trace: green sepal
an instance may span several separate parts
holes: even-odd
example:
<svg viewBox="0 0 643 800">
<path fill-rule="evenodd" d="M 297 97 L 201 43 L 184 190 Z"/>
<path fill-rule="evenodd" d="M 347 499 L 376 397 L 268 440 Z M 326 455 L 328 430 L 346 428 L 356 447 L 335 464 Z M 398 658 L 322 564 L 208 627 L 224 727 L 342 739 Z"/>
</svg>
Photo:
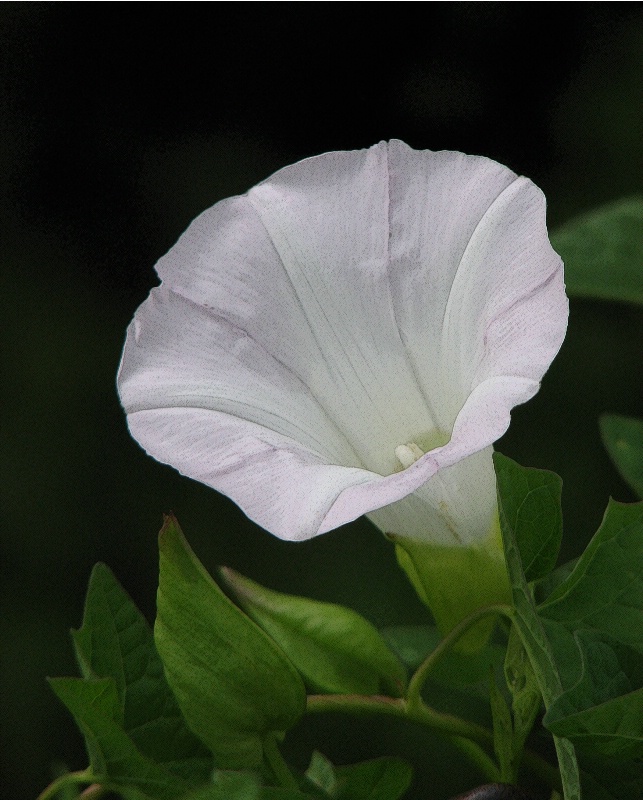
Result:
<svg viewBox="0 0 643 800">
<path fill-rule="evenodd" d="M 259 767 L 263 760 L 263 742 L 266 737 L 286 731 L 296 723 L 304 712 L 306 699 L 304 685 L 296 669 L 272 639 L 229 600 L 208 574 L 189 547 L 175 518 L 170 516 L 166 520 L 159 537 L 160 559 L 160 575 L 154 636 L 167 678 L 190 728 L 214 753 L 218 766 L 231 769 Z"/>
<path fill-rule="evenodd" d="M 385 694 L 396 697 L 402 696 L 406 683 L 406 670 L 373 625 L 355 611 L 338 605 L 285 594 L 270 590 L 228 568 L 221 568 L 221 575 L 225 585 L 241 607 L 280 647 L 298 670 L 311 691 L 323 693 L 354 694 Z"/>
<path fill-rule="evenodd" d="M 426 541 L 411 540 L 389 533 L 388 538 L 395 543 L 397 560 L 421 599 L 431 611 L 441 635 L 445 636 L 472 613 L 487 606 L 509 602 L 511 595 L 497 518 L 487 536 L 470 546 L 442 546 Z M 469 654 L 480 650 L 488 641 L 495 623 L 492 618 L 481 620 L 453 645 L 456 651 Z"/>
<path fill-rule="evenodd" d="M 643 304 L 643 197 L 635 197 L 616 201 L 571 220 L 551 234 L 552 245 L 561 256 L 565 265 L 565 278 L 567 291 L 571 295 Z"/>
<path fill-rule="evenodd" d="M 601 435 L 606 448 L 611 458 L 621 475 L 639 498 L 643 499 L 643 420 L 619 415 L 603 415 L 599 420 Z"/>
<path fill-rule="evenodd" d="M 496 472 L 498 491 L 502 498 L 503 514 L 511 526 L 519 551 L 525 578 L 529 582 L 543 578 L 553 570 L 556 564 L 562 539 L 561 478 L 553 472 L 531 468 L 524 468 L 511 459 L 499 453 L 494 453 L 493 459 Z"/>
</svg>

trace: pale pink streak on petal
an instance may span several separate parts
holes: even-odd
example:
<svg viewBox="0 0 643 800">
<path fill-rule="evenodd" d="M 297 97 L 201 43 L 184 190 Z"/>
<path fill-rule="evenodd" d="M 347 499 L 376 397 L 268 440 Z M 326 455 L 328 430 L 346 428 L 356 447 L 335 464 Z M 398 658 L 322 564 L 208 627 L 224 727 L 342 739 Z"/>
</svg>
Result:
<svg viewBox="0 0 643 800">
<path fill-rule="evenodd" d="M 421 536 L 417 510 L 448 496 L 463 520 L 460 544 L 488 532 L 474 529 L 484 513 L 467 508 L 467 485 L 476 469 L 488 494 L 491 444 L 508 428 L 511 408 L 531 397 L 564 338 L 567 316 L 561 262 L 547 240 L 543 194 L 527 180 L 487 159 L 446 152 L 414 151 L 399 141 L 361 151 L 326 154 L 285 168 L 244 196 L 223 201 L 202 214 L 156 267 L 163 282 L 138 311 L 130 328 L 119 373 L 119 389 L 132 434 L 152 456 L 230 496 L 255 521 L 283 539 L 304 540 L 357 518 L 393 504 L 389 517 L 404 520 L 404 498 L 409 498 L 408 529 Z M 434 434 L 436 426 L 451 440 L 397 473 L 394 447 Z"/>
</svg>

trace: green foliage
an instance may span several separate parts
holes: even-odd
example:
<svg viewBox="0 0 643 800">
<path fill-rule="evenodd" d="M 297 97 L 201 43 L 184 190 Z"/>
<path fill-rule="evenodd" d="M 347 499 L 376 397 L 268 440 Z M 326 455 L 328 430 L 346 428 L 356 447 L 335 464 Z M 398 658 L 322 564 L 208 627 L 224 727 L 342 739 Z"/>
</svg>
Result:
<svg viewBox="0 0 643 800">
<path fill-rule="evenodd" d="M 496 454 L 500 516 L 508 564 L 514 590 L 515 625 L 546 707 L 545 725 L 555 736 L 566 799 L 580 797 L 580 774 L 573 744 L 594 756 L 584 765 L 585 798 L 597 799 L 612 797 L 594 774 L 597 764 L 621 764 L 643 756 L 643 692 L 640 687 L 643 679 L 643 627 L 640 620 L 643 603 L 643 504 L 627 505 L 610 502 L 602 525 L 572 569 L 567 566 L 549 586 L 547 599 L 536 608 L 519 557 L 521 551 L 515 531 L 521 520 L 512 510 L 529 501 L 529 476 L 522 481 L 507 480 L 508 466 L 513 473 L 523 469 Z M 638 797 L 625 783 L 615 788 L 613 796 L 621 799 Z M 506 662 L 516 675 L 522 671 L 511 658 L 511 641 Z M 508 672 L 508 684 L 514 693 L 515 678 Z M 613 769 L 614 781 L 622 770 Z M 519 716 L 514 706 L 514 720 Z"/>
<path fill-rule="evenodd" d="M 568 578 L 550 596 L 539 610 L 550 639 L 565 668 L 562 674 L 564 692 L 548 710 L 544 723 L 551 731 L 566 736 L 586 748 L 606 756 L 643 757 L 643 625 L 641 621 L 643 602 L 643 504 L 624 505 L 611 500 L 602 524 Z"/>
<path fill-rule="evenodd" d="M 533 587 L 534 591 L 534 596 L 538 604 L 544 602 L 560 584 L 564 582 L 572 572 L 578 561 L 578 557 L 559 566 L 550 573 L 534 583 Z"/>
<path fill-rule="evenodd" d="M 412 770 L 409 764 L 402 759 L 394 758 L 380 758 L 353 765 L 336 768 L 337 782 L 337 789 L 336 800 L 397 800 L 402 797 L 411 784 L 412 776 Z"/>
<path fill-rule="evenodd" d="M 643 499 L 643 420 L 617 415 L 603 415 L 599 420 L 602 439 L 612 460 L 621 474 L 639 498 Z"/>
<path fill-rule="evenodd" d="M 643 198 L 636 197 L 613 202 L 570 221 L 554 232 L 551 237 L 552 244 L 564 260 L 567 291 L 572 295 L 643 304 Z"/>
<path fill-rule="evenodd" d="M 511 593 L 502 551 L 501 533 L 497 524 L 492 524 L 486 537 L 476 540 L 476 547 L 449 546 L 439 545 L 427 540 L 405 538 L 389 533 L 386 537 L 395 543 L 395 551 L 398 562 L 421 599 L 428 607 L 442 636 L 446 636 L 462 621 L 481 608 L 510 602 Z M 471 654 L 484 647 L 493 629 L 494 620 L 490 618 L 481 620 L 458 639 L 454 647 L 462 653 Z"/>
<path fill-rule="evenodd" d="M 612 638 L 643 653 L 643 627 L 640 623 L 643 604 L 643 503 L 625 504 L 610 501 L 603 522 L 579 560 L 570 576 L 551 595 L 539 610 L 541 616 L 561 623 L 571 631 L 583 628 L 594 628 L 608 632 Z"/>
<path fill-rule="evenodd" d="M 398 625 L 385 628 L 380 631 L 383 638 L 406 666 L 412 670 L 416 670 L 429 654 L 436 648 L 442 637 L 436 626 L 432 625 Z"/>
<path fill-rule="evenodd" d="M 513 782 L 517 779 L 517 772 L 522 756 L 526 740 L 533 727 L 537 715 L 542 705 L 542 699 L 533 667 L 515 627 L 511 627 L 504 665 L 505 680 L 511 696 L 512 726 L 512 762 L 514 773 L 512 777 Z"/>
<path fill-rule="evenodd" d="M 505 783 L 514 783 L 516 770 L 514 764 L 513 729 L 512 717 L 506 699 L 496 683 L 493 673 L 489 684 L 490 692 L 490 701 L 492 714 L 494 741 L 494 749 L 500 770 L 500 780 Z"/>
<path fill-rule="evenodd" d="M 625 761 L 612 758 L 601 758 L 594 753 L 586 757 L 580 752 L 580 762 L 582 769 L 582 780 L 584 792 L 584 800 L 639 800 L 643 795 L 643 765 L 640 760 L 636 761 L 632 760 Z"/>
<path fill-rule="evenodd" d="M 143 617 L 106 566 L 99 563 L 93 570 L 88 590 L 82 628 L 71 633 L 84 678 L 59 678 L 50 680 L 51 687 L 73 715 L 85 737 L 93 773 L 105 784 L 134 798 L 172 798 L 207 779 L 212 768 L 212 758 L 204 747 L 187 728 L 163 674 L 162 665 L 154 647 L 152 633 Z"/>
<path fill-rule="evenodd" d="M 485 646 L 475 652 L 466 654 L 451 650 L 446 651 L 432 669 L 430 677 L 432 681 L 446 687 L 462 687 L 484 682 L 486 690 L 490 667 L 496 670 L 502 665 L 505 652 L 504 646 L 488 641 Z M 380 633 L 400 659 L 412 670 L 416 669 L 436 647 L 442 638 L 436 627 L 429 625 L 401 625 L 383 629 Z"/>
<path fill-rule="evenodd" d="M 335 769 L 331 762 L 327 758 L 316 750 L 312 755 L 310 764 L 306 772 L 306 777 L 309 781 L 322 790 L 331 797 L 335 796 L 337 789 L 337 777 Z"/>
<path fill-rule="evenodd" d="M 182 798 L 182 800 L 262 800 L 262 789 L 261 782 L 258 776 L 251 772 L 235 772 L 218 770 L 213 774 L 211 783 Z"/>
<path fill-rule="evenodd" d="M 381 758 L 352 765 L 336 767 L 320 753 L 314 752 L 306 776 L 309 782 L 323 791 L 322 797 L 334 800 L 397 800 L 403 796 L 410 785 L 412 778 L 412 768 L 404 761 L 397 758 Z"/>
<path fill-rule="evenodd" d="M 207 573 L 189 547 L 175 519 L 168 516 L 159 536 L 160 569 L 155 640 L 164 665 L 168 681 L 191 728 L 214 753 L 219 766 L 232 769 L 258 767 L 263 763 L 263 739 L 291 728 L 305 711 L 305 691 L 300 676 L 285 655 L 268 636 L 227 598 Z"/>
<path fill-rule="evenodd" d="M 89 582 L 82 627 L 71 633 L 81 670 L 85 678 L 110 678 L 114 682 L 118 697 L 120 722 L 135 746 L 145 755 L 180 776 L 200 776 L 206 778 L 212 768 L 212 758 L 208 751 L 188 729 L 164 675 L 163 666 L 155 647 L 152 633 L 146 621 L 106 565 L 96 564 Z"/>
<path fill-rule="evenodd" d="M 533 471 L 522 467 L 496 452 L 494 459 L 497 477 L 499 514 L 505 551 L 512 589 L 514 609 L 514 622 L 528 657 L 546 707 L 550 706 L 563 692 L 559 669 L 546 633 L 536 611 L 536 607 L 522 565 L 521 556 L 514 526 L 520 525 L 520 515 L 516 515 L 515 510 L 520 509 L 522 502 L 527 502 L 531 489 L 528 474 L 523 480 L 514 482 L 508 478 L 508 473 L 529 473 Z M 579 770 L 573 745 L 566 739 L 554 736 L 564 793 L 564 800 L 580 800 L 581 795 Z M 538 529 L 530 525 L 526 530 L 537 537 Z M 544 518 L 545 524 L 552 521 Z M 534 550 L 533 543 L 528 552 Z"/>
<path fill-rule="evenodd" d="M 121 712 L 115 681 L 111 678 L 90 680 L 71 678 L 50 679 L 53 690 L 71 712 L 86 738 L 92 769 L 102 783 L 111 787 L 124 788 L 130 787 L 140 791 L 144 797 L 172 800 L 190 788 L 193 784 L 173 774 L 166 768 L 143 755 L 137 748 L 122 727 Z"/>
<path fill-rule="evenodd" d="M 400 697 L 406 683 L 406 670 L 373 626 L 353 610 L 337 605 L 284 594 L 267 589 L 228 568 L 222 568 L 221 573 L 226 585 L 245 612 L 278 644 L 303 677 L 306 684 L 312 691 L 328 693 L 383 694 Z"/>
<path fill-rule="evenodd" d="M 72 634 L 83 677 L 51 679 L 51 687 L 73 715 L 85 737 L 91 764 L 87 772 L 63 775 L 43 797 L 78 796 L 78 784 L 93 782 L 127 800 L 353 800 L 396 800 L 406 791 L 411 779 L 410 766 L 397 759 L 384 759 L 338 768 L 316 753 L 299 789 L 293 777 L 291 786 L 267 786 L 258 771 L 213 770 L 212 754 L 189 729 L 167 681 L 150 627 L 106 566 L 98 564 L 91 575 L 82 627 Z M 227 599 L 190 551 L 174 518 L 168 518 L 161 533 L 161 571 L 157 636 L 161 626 L 161 649 L 178 686 L 188 715 L 211 748 L 234 762 L 233 747 L 246 758 L 258 742 L 261 757 L 265 739 L 291 725 L 300 715 L 304 697 L 301 680 L 290 662 L 269 637 Z M 194 705 L 201 703 L 212 728 L 198 728 L 202 721 Z"/>
<path fill-rule="evenodd" d="M 395 758 L 381 758 L 352 765 L 336 767 L 321 753 L 314 752 L 299 789 L 264 786 L 254 773 L 218 771 L 214 773 L 211 784 L 185 796 L 180 800 L 399 800 L 410 786 L 412 775 L 411 767 L 403 760 Z"/>
<path fill-rule="evenodd" d="M 550 707 L 544 721 L 549 730 L 561 736 L 566 736 L 585 749 L 606 756 L 616 756 L 624 759 L 643 757 L 643 688 L 634 689 L 630 677 L 623 668 L 617 655 L 618 649 L 604 641 L 596 632 L 582 630 L 574 634 L 574 640 L 578 650 L 581 672 L 579 680 Z"/>
<path fill-rule="evenodd" d="M 548 575 L 555 567 L 562 538 L 562 522 L 561 499 L 562 482 L 559 476 L 549 471 L 525 468 L 497 452 L 494 456 L 499 494 L 502 498 L 502 512 L 506 522 L 510 525 L 519 551 L 522 568 L 526 581 L 533 581 Z"/>
<path fill-rule="evenodd" d="M 527 738 L 544 701 L 544 725 L 554 737 L 565 799 L 582 800 L 637 800 L 643 790 L 639 767 L 643 752 L 643 503 L 627 505 L 611 501 L 599 530 L 578 560 L 554 570 L 561 535 L 560 478 L 547 472 L 525 468 L 495 453 L 500 521 L 513 605 L 493 607 L 513 620 L 506 649 L 490 642 L 476 652 L 459 652 L 431 626 L 398 626 L 379 633 L 364 619 L 350 609 L 270 591 L 230 570 L 221 571 L 227 587 L 243 607 L 238 609 L 213 581 L 188 546 L 174 517 L 167 518 L 160 535 L 160 575 L 155 635 L 106 566 L 97 565 L 90 580 L 82 626 L 71 633 L 83 677 L 52 679 L 52 688 L 74 716 L 85 737 L 91 769 L 55 783 L 61 791 L 89 780 L 130 800 L 398 800 L 411 784 L 411 768 L 392 757 L 339 768 L 316 752 L 305 775 L 293 776 L 275 744 L 304 714 L 306 699 L 303 678 L 319 695 L 309 701 L 352 701 L 357 711 L 376 701 L 389 713 L 428 723 L 457 738 L 469 735 L 482 768 L 509 783 L 516 783 Z M 404 663 L 417 670 L 411 685 L 430 678 L 444 703 L 460 695 L 470 713 L 475 710 L 474 695 L 484 681 L 490 696 L 497 767 L 489 758 L 490 740 L 484 729 L 416 701 L 381 697 L 385 691 L 398 698 L 406 683 Z M 497 686 L 503 662 L 507 690 Z M 541 762 L 548 781 L 555 786 L 557 780 Z"/>
</svg>

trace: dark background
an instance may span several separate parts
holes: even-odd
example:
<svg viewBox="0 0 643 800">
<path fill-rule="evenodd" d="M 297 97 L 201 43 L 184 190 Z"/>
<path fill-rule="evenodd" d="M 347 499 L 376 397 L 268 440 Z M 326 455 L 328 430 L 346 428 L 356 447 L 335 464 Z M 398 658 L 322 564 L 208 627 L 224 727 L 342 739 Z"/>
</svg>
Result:
<svg viewBox="0 0 643 800">
<path fill-rule="evenodd" d="M 153 619 L 157 564 L 156 537 L 163 511 L 174 510 L 205 565 L 226 563 L 274 588 L 350 604 L 379 625 L 425 621 L 425 613 L 395 565 L 388 544 L 364 521 L 305 544 L 284 544 L 252 525 L 231 502 L 147 458 L 128 435 L 113 385 L 126 325 L 156 280 L 152 266 L 198 213 L 224 196 L 240 193 L 287 163 L 328 150 L 358 148 L 395 136 L 417 148 L 452 149 L 489 156 L 534 180 L 547 194 L 551 227 L 594 205 L 641 190 L 643 12 L 637 3 L 482 3 L 72 3 L 5 3 L 0 6 L 2 245 L 3 349 L 2 446 L 2 793 L 9 798 L 32 798 L 48 783 L 53 762 L 82 769 L 86 759 L 75 726 L 45 684 L 45 676 L 76 673 L 67 629 L 79 624 L 87 578 L 95 561 L 107 561 L 149 619 Z M 601 449 L 596 417 L 604 411 L 641 414 L 638 392 L 641 313 L 625 306 L 573 301 L 567 339 L 537 398 L 514 413 L 514 423 L 498 448 L 526 464 L 554 469 L 564 478 L 565 558 L 577 555 L 598 524 L 609 495 L 633 500 Z M 414 796 L 438 800 L 476 784 L 474 772 L 451 766 L 451 746 L 403 726 L 327 717 L 288 736 L 291 758 L 303 765 L 313 744 L 340 763 L 380 754 L 410 752 L 418 771 Z"/>
</svg>

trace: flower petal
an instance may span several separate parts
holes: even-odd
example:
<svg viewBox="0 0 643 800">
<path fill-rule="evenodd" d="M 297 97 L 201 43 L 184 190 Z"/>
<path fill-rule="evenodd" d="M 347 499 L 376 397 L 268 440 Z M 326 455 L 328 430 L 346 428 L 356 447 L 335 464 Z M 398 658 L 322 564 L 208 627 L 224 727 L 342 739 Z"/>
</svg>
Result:
<svg viewBox="0 0 643 800">
<path fill-rule="evenodd" d="M 171 464 L 182 473 L 217 489 L 237 503 L 248 517 L 282 539 L 296 541 L 308 539 L 315 535 L 334 500 L 349 484 L 370 479 L 371 472 L 325 463 L 302 445 L 261 425 L 238 418 L 228 413 L 198 408 L 165 408 L 137 411 L 128 415 L 128 425 L 132 434 L 150 454 L 163 463 Z"/>
<path fill-rule="evenodd" d="M 346 465 L 358 464 L 357 457 L 306 386 L 247 332 L 217 314 L 211 309 L 194 303 L 163 282 L 139 309 L 128 334 L 126 349 L 119 374 L 121 399 L 129 415 L 142 410 L 197 409 L 216 410 L 246 421 L 259 424 L 309 449 L 325 460 Z M 154 455 L 154 442 L 141 442 Z"/>
<path fill-rule="evenodd" d="M 394 141 L 389 144 L 391 208 L 391 282 L 396 319 L 417 379 L 432 408 L 439 427 L 449 431 L 474 385 L 493 375 L 518 375 L 539 381 L 558 351 L 565 334 L 568 311 L 562 276 L 562 261 L 549 244 L 545 221 L 545 198 L 533 183 L 490 159 L 451 152 L 414 151 L 402 142 Z"/>
<path fill-rule="evenodd" d="M 439 470 L 434 476 L 415 491 L 390 505 L 378 509 L 368 514 L 369 519 L 384 532 L 396 534 L 401 531 L 406 539 L 429 542 L 439 546 L 465 546 L 473 544 L 489 533 L 495 518 L 496 508 L 495 474 L 491 457 L 492 447 L 487 447 L 482 450 Z"/>
<path fill-rule="evenodd" d="M 546 239 L 543 195 L 528 181 L 490 160 L 453 153 L 415 152 L 399 141 L 361 151 L 325 154 L 283 169 L 244 196 L 222 201 L 200 216 L 156 267 L 162 283 L 139 309 L 129 330 L 119 374 L 119 389 L 133 436 L 156 458 L 232 497 L 252 519 L 284 539 L 303 539 L 321 533 L 420 491 L 406 506 L 439 508 L 447 494 L 449 507 L 464 520 L 454 540 L 468 541 L 485 510 L 475 511 L 477 493 L 465 487 L 477 479 L 487 495 L 489 455 L 470 456 L 486 448 L 507 429 L 511 407 L 530 398 L 564 337 L 567 312 L 560 261 Z M 394 450 L 400 445 L 434 442 L 451 439 L 399 473 Z M 400 510 L 394 506 L 380 517 L 382 523 Z M 445 477 L 427 483 L 441 469 Z"/>
<path fill-rule="evenodd" d="M 364 467 L 386 475 L 395 469 L 394 447 L 420 432 L 429 433 L 435 426 L 413 375 L 395 324 L 389 287 L 388 264 L 388 176 L 386 143 L 367 150 L 323 155 L 284 169 L 243 196 L 220 202 L 200 216 L 156 267 L 160 278 L 177 293 L 216 314 L 251 337 L 304 384 L 348 442 Z M 226 365 L 222 363 L 218 370 L 225 381 Z M 216 399 L 207 407 L 219 408 Z"/>
</svg>

